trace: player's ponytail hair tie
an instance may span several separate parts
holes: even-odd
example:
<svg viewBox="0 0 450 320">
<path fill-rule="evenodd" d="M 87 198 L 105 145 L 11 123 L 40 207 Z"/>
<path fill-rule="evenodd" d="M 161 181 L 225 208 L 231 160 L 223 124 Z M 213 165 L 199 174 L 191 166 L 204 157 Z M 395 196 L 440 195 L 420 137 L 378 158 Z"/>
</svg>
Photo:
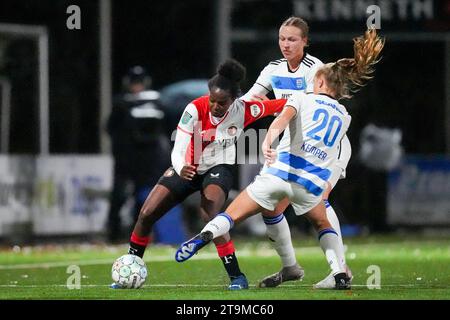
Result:
<svg viewBox="0 0 450 320">
<path fill-rule="evenodd" d="M 229 91 L 232 97 L 235 98 L 239 95 L 240 91 L 240 82 L 244 79 L 246 74 L 246 70 L 244 66 L 237 61 L 233 59 L 228 59 L 218 67 L 216 75 L 211 78 L 208 82 L 208 86 L 210 90 L 214 87 L 224 90 Z"/>
</svg>

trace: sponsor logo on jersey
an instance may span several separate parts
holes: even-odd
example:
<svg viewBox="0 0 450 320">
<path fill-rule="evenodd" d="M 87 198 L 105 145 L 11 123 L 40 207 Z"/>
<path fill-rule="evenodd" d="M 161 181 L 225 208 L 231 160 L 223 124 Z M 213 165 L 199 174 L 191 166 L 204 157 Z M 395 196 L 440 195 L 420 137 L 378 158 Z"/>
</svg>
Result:
<svg viewBox="0 0 450 320">
<path fill-rule="evenodd" d="M 234 126 L 230 126 L 227 130 L 228 134 L 231 136 L 232 136 L 236 135 L 237 131 L 237 127 L 233 125 Z"/>
<path fill-rule="evenodd" d="M 192 119 L 192 115 L 189 112 L 185 111 L 182 117 L 181 122 L 181 123 L 185 125 Z"/>
<path fill-rule="evenodd" d="M 236 137 L 226 139 L 216 140 L 217 144 L 225 148 L 231 145 L 236 143 L 237 141 L 237 137 L 235 136 Z"/>
<path fill-rule="evenodd" d="M 251 114 L 254 118 L 256 118 L 261 115 L 261 107 L 256 104 L 254 104 L 250 106 L 250 110 Z"/>
<path fill-rule="evenodd" d="M 307 88 L 306 81 L 305 77 L 300 77 L 292 78 L 294 77 L 276 76 L 271 76 L 271 80 L 272 86 L 274 89 L 287 90 L 304 90 Z"/>
</svg>

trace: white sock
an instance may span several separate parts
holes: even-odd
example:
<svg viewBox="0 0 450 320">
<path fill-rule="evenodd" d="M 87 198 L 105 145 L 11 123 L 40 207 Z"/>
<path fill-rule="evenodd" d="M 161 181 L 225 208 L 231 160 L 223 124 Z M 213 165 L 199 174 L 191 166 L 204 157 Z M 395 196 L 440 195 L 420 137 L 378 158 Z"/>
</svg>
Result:
<svg viewBox="0 0 450 320">
<path fill-rule="evenodd" d="M 341 263 L 345 266 L 346 265 L 345 254 L 345 253 L 340 225 L 338 218 L 333 208 L 326 199 L 324 202 L 326 207 L 326 211 L 327 217 L 332 227 L 336 232 L 339 239 L 339 243 L 342 248 L 343 256 Z"/>
<path fill-rule="evenodd" d="M 233 227 L 234 223 L 234 222 L 229 215 L 224 212 L 219 214 L 207 224 L 206 225 L 201 231 L 202 232 L 208 231 L 212 232 L 213 236 L 213 238 L 216 238 L 225 234 L 229 232 L 229 230 Z"/>
<path fill-rule="evenodd" d="M 264 223 L 266 224 L 267 232 L 266 232 L 273 247 L 277 252 L 281 259 L 283 267 L 287 267 L 295 265 L 297 262 L 294 249 L 291 240 L 291 235 L 289 226 L 287 221 L 282 212 L 281 214 L 275 217 L 263 217 Z"/>
<path fill-rule="evenodd" d="M 331 228 L 320 230 L 319 235 L 319 240 L 321 247 L 332 270 L 333 275 L 336 275 L 337 273 L 346 272 L 345 267 L 342 263 L 342 259 L 343 253 L 342 246 L 340 246 L 337 233 Z"/>
</svg>

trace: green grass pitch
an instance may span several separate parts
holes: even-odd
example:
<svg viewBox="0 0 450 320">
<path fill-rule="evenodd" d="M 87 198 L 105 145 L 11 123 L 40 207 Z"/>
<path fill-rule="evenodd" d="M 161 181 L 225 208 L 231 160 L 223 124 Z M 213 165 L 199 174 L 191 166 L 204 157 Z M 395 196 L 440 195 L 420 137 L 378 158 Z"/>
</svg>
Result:
<svg viewBox="0 0 450 320">
<path fill-rule="evenodd" d="M 127 246 L 77 245 L 31 247 L 18 250 L 3 248 L 0 252 L 0 299 L 90 299 L 139 300 L 143 299 L 166 300 L 293 300 L 358 299 L 393 300 L 416 299 L 450 299 L 450 238 L 424 239 L 413 237 L 402 238 L 398 237 L 374 237 L 346 240 L 347 248 L 346 257 L 354 275 L 352 291 L 316 290 L 311 286 L 329 273 L 323 253 L 312 238 L 295 242 L 298 262 L 305 268 L 305 277 L 303 281 L 287 282 L 277 288 L 256 288 L 258 280 L 280 269 L 279 259 L 265 239 L 251 240 L 236 237 L 235 242 L 241 268 L 246 274 L 250 283 L 250 289 L 242 291 L 227 291 L 228 279 L 221 262 L 218 258 L 212 245 L 207 247 L 189 261 L 177 264 L 173 259 L 175 248 L 164 246 L 151 246 L 147 251 L 145 257 L 149 273 L 146 283 L 140 290 L 115 290 L 108 288 L 111 281 L 111 266 L 114 259 L 126 252 Z M 67 282 L 72 273 L 68 273 L 68 265 L 78 265 L 81 272 L 80 289 L 68 289 Z M 380 271 L 380 289 L 369 289 L 367 284 L 373 284 L 370 278 L 378 266 Z"/>
</svg>

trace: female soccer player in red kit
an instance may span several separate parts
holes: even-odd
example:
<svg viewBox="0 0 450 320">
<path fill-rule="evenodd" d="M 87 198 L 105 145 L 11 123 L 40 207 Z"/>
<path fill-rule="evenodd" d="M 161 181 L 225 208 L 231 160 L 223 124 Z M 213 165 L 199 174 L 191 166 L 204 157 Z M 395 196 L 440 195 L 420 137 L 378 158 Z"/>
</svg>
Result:
<svg viewBox="0 0 450 320">
<path fill-rule="evenodd" d="M 201 201 L 200 208 L 203 221 L 210 221 L 216 214 L 222 210 L 233 182 L 233 169 L 236 157 L 236 148 L 235 143 L 245 127 L 257 120 L 281 111 L 286 101 L 284 99 L 261 102 L 257 101 L 249 102 L 236 98 L 240 95 L 240 81 L 245 77 L 245 68 L 235 60 L 229 60 L 219 66 L 217 74 L 208 81 L 209 95 L 194 100 L 186 107 L 178 125 L 175 143 L 172 153 L 172 167 L 165 172 L 146 199 L 132 233 L 130 241 L 129 253 L 142 257 L 149 242 L 149 236 L 153 224 L 173 207 L 181 202 L 195 191 L 201 191 Z M 240 271 L 233 244 L 228 233 L 214 240 L 218 253 L 230 278 L 231 283 L 228 288 L 232 290 L 248 289 L 248 283 L 244 274 Z M 112 287 L 119 287 L 116 283 Z"/>
</svg>

